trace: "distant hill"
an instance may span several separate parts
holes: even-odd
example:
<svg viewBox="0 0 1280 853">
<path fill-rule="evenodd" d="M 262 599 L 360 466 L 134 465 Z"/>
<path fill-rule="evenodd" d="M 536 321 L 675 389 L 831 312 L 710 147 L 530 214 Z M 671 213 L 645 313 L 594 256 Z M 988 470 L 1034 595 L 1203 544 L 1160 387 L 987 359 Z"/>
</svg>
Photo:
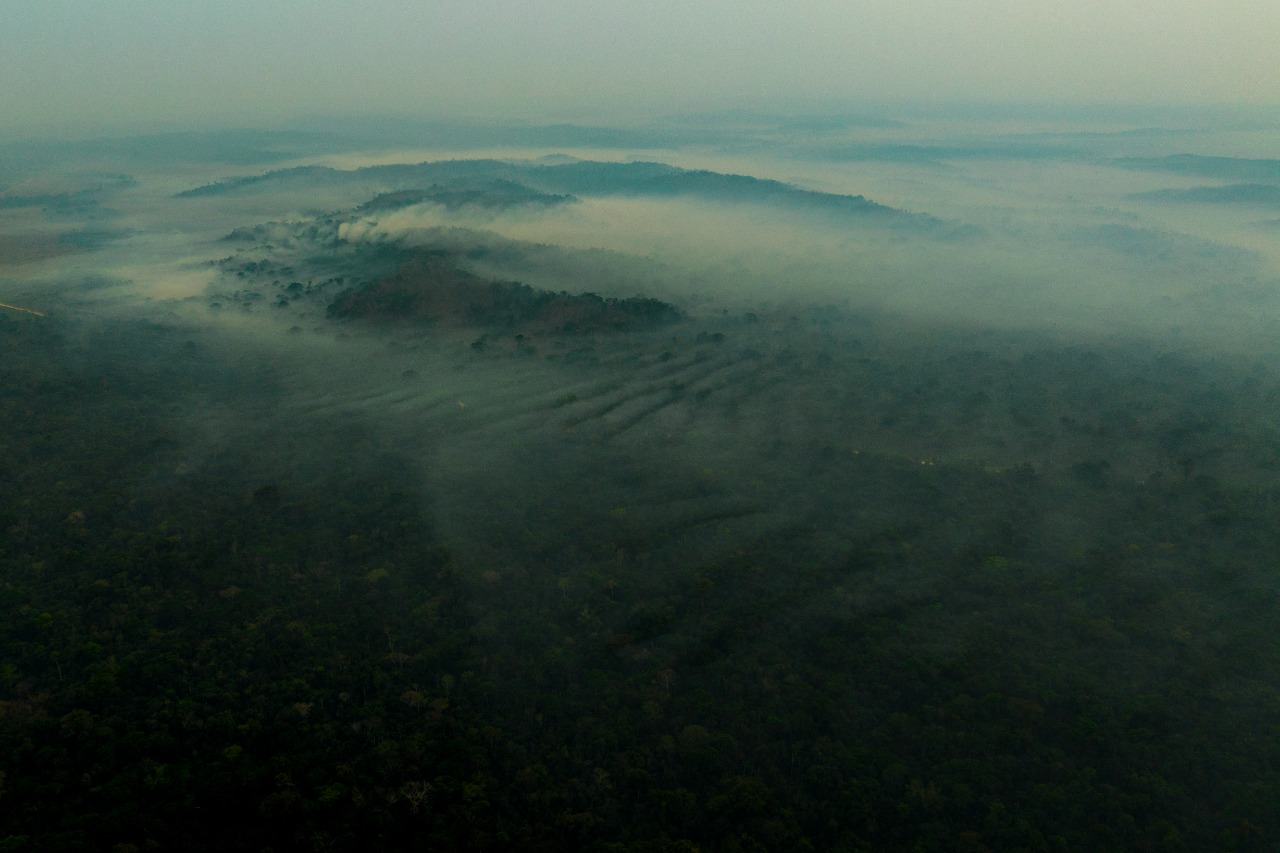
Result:
<svg viewBox="0 0 1280 853">
<path fill-rule="evenodd" d="M 516 182 L 500 179 L 470 188 L 449 188 L 436 185 L 428 189 L 408 189 L 382 193 L 359 207 L 359 212 L 374 213 L 390 211 L 418 204 L 436 204 L 450 211 L 466 209 L 501 210 L 518 207 L 551 207 L 577 201 L 572 195 L 542 193 Z"/>
<path fill-rule="evenodd" d="M 945 167 L 953 160 L 1006 160 L 1027 161 L 1058 160 L 1077 161 L 1087 156 L 1085 151 L 1079 147 L 1041 142 L 1025 141 L 924 145 L 893 142 L 883 143 L 843 143 L 815 146 L 806 149 L 809 155 L 836 162 L 889 162 L 938 167 Z"/>
<path fill-rule="evenodd" d="M 1280 159 L 1257 159 L 1186 154 L 1178 154 L 1162 157 L 1142 158 L 1136 157 L 1118 158 L 1110 162 L 1119 167 L 1134 170 L 1171 172 L 1232 181 L 1280 183 Z"/>
<path fill-rule="evenodd" d="M 323 185 L 338 185 L 345 182 L 345 173 L 330 167 L 316 166 L 306 166 L 271 171 L 258 175 L 231 178 L 175 193 L 176 198 L 193 198 L 231 194 L 243 190 L 268 190 L 289 187 L 309 187 Z"/>
<path fill-rule="evenodd" d="M 452 160 L 408 164 L 386 165 L 347 170 L 318 166 L 299 167 L 234 178 L 180 192 L 176 196 L 190 198 L 248 192 L 263 192 L 344 186 L 380 188 L 383 195 L 364 205 L 368 210 L 430 201 L 454 208 L 470 204 L 489 208 L 523 204 L 560 204 L 569 197 L 683 197 L 724 203 L 765 205 L 789 210 L 852 217 L 881 226 L 948 237 L 967 236 L 975 229 L 950 223 L 926 214 L 908 212 L 878 203 L 861 196 L 816 191 L 769 179 L 703 170 L 689 170 L 662 163 L 578 161 L 548 165 L 536 163 L 489 160 Z"/>
<path fill-rule="evenodd" d="M 687 170 L 658 163 L 604 163 L 584 161 L 570 164 L 541 167 L 531 177 L 532 181 L 545 187 L 582 194 L 656 196 L 690 196 L 713 201 L 775 203 L 793 207 L 807 207 L 863 214 L 903 214 L 893 208 L 870 201 L 860 195 L 842 195 L 807 190 L 777 181 L 736 174 L 727 174 L 704 170 Z"/>
<path fill-rule="evenodd" d="M 1150 201 L 1170 203 L 1225 204 L 1280 206 L 1280 186 L 1265 184 L 1234 184 L 1221 186 L 1202 186 L 1185 189 L 1165 189 L 1135 194 L 1131 198 Z"/>
</svg>

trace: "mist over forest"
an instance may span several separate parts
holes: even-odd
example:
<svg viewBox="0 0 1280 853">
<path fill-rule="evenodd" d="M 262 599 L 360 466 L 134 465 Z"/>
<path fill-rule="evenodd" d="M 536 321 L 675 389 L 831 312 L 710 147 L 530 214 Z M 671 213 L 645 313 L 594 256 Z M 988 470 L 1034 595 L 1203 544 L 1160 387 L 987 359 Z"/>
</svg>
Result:
<svg viewBox="0 0 1280 853">
<path fill-rule="evenodd" d="M 848 113 L 696 112 L 632 124 L 320 119 L 272 128 L 0 143 L 0 850 L 289 849 L 806 850 L 1280 850 L 1280 574 L 1280 346 L 1280 150 L 1269 114 L 900 110 Z"/>
</svg>

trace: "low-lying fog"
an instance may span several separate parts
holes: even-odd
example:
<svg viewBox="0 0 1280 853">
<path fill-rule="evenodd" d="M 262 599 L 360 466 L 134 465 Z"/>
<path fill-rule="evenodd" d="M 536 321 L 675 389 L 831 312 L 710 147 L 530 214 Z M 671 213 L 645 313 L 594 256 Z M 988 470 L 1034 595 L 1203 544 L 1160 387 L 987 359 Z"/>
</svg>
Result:
<svg viewBox="0 0 1280 853">
<path fill-rule="evenodd" d="M 741 118 L 718 128 L 596 149 L 560 127 L 563 145 L 531 145 L 512 130 L 505 144 L 409 141 L 225 134 L 71 145 L 46 158 L 19 147 L 0 189 L 0 316 L 25 388 L 66 373 L 69 387 L 127 396 L 119 376 L 164 385 L 163 404 L 112 489 L 124 503 L 230 481 L 249 507 L 315 525 L 336 482 L 414 496 L 428 541 L 448 549 L 466 597 L 467 630 L 514 730 L 542 731 L 544 716 L 524 699 L 548 688 L 525 652 L 544 648 L 573 685 L 589 665 L 632 667 L 641 686 L 722 682 L 757 702 L 752 649 L 778 647 L 815 666 L 825 708 L 904 706 L 896 675 L 902 658 L 968 702 L 990 690 L 963 673 L 1027 672 L 1048 712 L 1074 722 L 1081 699 L 1112 708 L 1138 694 L 1216 755 L 1203 775 L 1265 788 L 1238 730 L 1268 731 L 1276 662 L 1254 639 L 1269 630 L 1275 582 L 1265 567 L 1279 463 L 1280 370 L 1273 328 L 1280 317 L 1280 152 L 1251 132 L 838 122 L 807 131 L 783 121 Z M 850 649 L 888 660 L 884 685 L 868 687 Z M 1073 761 L 1084 725 L 1045 739 L 1057 762 Z M 1120 757 L 1107 778 L 1124 791 L 1147 789 Z M 821 733 L 857 742 L 861 724 L 833 717 Z M 1222 821 L 1188 817 L 1188 838 L 1215 837 Z M 373 584 L 383 569 L 358 564 L 341 570 Z M 722 724 L 748 741 L 753 722 L 741 715 Z M 1205 814 L 1237 802 L 1226 783 Z M 569 716 L 596 714 L 589 690 Z M 382 535 L 376 518 L 346 541 Z M 1092 780 L 1099 761 L 1070 770 Z M 1170 682 L 1166 661 L 1186 664 Z"/>
<path fill-rule="evenodd" d="M 282 187 L 213 197 L 173 198 L 174 193 L 227 177 L 316 162 L 349 169 L 367 165 L 468 157 L 456 147 L 346 153 L 237 166 L 184 163 L 160 172 L 126 164 L 136 184 L 103 188 L 87 171 L 108 172 L 113 164 L 99 160 L 31 172 L 3 189 L 4 290 L 41 297 L 41 282 L 58 287 L 79 277 L 130 282 L 110 295 L 169 299 L 201 295 L 210 278 L 201 265 L 223 251 L 214 241 L 236 227 L 333 211 L 350 219 L 345 238 L 422 240 L 423 229 L 466 226 L 517 240 L 630 255 L 613 261 L 632 270 L 623 280 L 641 290 L 650 263 L 653 293 L 685 306 L 744 308 L 761 303 L 832 303 L 858 310 L 874 308 L 899 316 L 1005 328 L 1054 329 L 1073 335 L 1132 333 L 1222 348 L 1268 346 L 1277 316 L 1280 255 L 1276 202 L 1183 201 L 1160 192 L 1244 181 L 1198 174 L 1157 158 L 1190 153 L 1206 160 L 1255 150 L 1235 135 L 1197 131 L 1029 134 L 924 126 L 804 135 L 789 131 L 670 149 L 484 148 L 469 156 L 533 160 L 564 155 L 592 160 L 654 160 L 679 166 L 779 180 L 822 193 L 861 195 L 882 205 L 939 218 L 958 230 L 945 238 L 876 229 L 854 219 L 760 203 L 727 202 L 692 196 L 599 196 L 556 207 L 506 210 L 452 209 L 427 203 L 362 218 L 349 211 L 373 195 L 368 185 Z M 551 269 L 491 271 L 532 284 L 574 290 L 606 290 L 609 282 L 578 281 L 579 268 L 558 279 Z M 40 195 L 61 200 L 59 210 Z"/>
<path fill-rule="evenodd" d="M 668 357 L 691 371 L 672 380 L 719 390 L 715 373 L 749 372 L 749 359 L 802 353 L 806 366 L 779 389 L 728 401 L 714 413 L 655 406 L 683 427 L 649 424 L 656 445 L 677 445 L 656 437 L 691 432 L 707 439 L 677 455 L 690 466 L 732 434 L 745 463 L 789 415 L 780 406 L 805 411 L 807 443 L 872 447 L 918 458 L 975 458 L 997 468 L 1054 457 L 1031 432 L 1019 435 L 996 417 L 948 434 L 911 430 L 884 400 L 820 401 L 866 379 L 858 358 L 889 358 L 894 369 L 947 352 L 990 351 L 999 359 L 1037 347 L 1104 346 L 1232 358 L 1271 353 L 1280 306 L 1280 243 L 1275 204 L 1179 201 L 1161 191 L 1280 179 L 1278 160 L 1234 155 L 1263 153 L 1247 132 L 1062 129 L 858 123 L 807 134 L 762 120 L 679 147 L 432 147 L 428 130 L 420 148 L 364 143 L 306 155 L 290 158 L 288 134 L 274 141 L 281 152 L 261 163 L 190 162 L 179 138 L 139 141 L 169 153 L 149 159 L 118 142 L 105 153 L 86 143 L 46 163 L 29 160 L 0 193 L 4 247 L 0 301 L 45 312 L 53 323 L 144 314 L 219 340 L 218 350 L 267 360 L 294 383 L 287 400 L 310 413 L 350 409 L 411 434 L 422 422 L 471 425 L 473 448 L 433 449 L 439 471 L 456 464 L 515 469 L 531 434 L 593 422 L 590 411 L 546 411 L 546 404 L 568 394 L 597 406 L 607 433 L 611 417 L 635 407 L 641 419 Z M 541 342 L 542 355 L 581 350 L 586 367 L 557 360 L 512 361 L 509 343 L 489 347 L 490 359 L 460 348 L 492 330 L 406 329 L 326 319 L 325 308 L 344 289 L 386 274 L 360 248 L 448 249 L 472 273 L 554 291 L 666 299 L 690 317 L 672 333 Z M 520 165 L 515 180 L 552 180 L 536 169 L 584 161 L 650 162 L 777 181 L 812 193 L 779 197 L 778 185 L 756 181 L 728 200 L 701 186 L 664 194 L 597 184 L 532 205 L 438 196 L 382 208 L 368 206 L 379 192 L 432 189 L 368 168 L 447 159 L 504 159 Z M 871 216 L 849 211 L 836 196 L 863 196 L 894 211 Z M 1138 479 L 1168 465 L 1140 454 L 1116 464 Z M 269 180 L 188 191 L 278 170 Z M 309 300 L 285 289 L 285 275 L 303 280 Z M 245 272 L 241 265 L 269 261 L 277 271 Z M 726 336 L 727 344 L 709 348 L 698 334 Z M 991 392 L 985 387 L 952 389 L 958 394 Z M 307 172 L 313 164 L 343 171 Z"/>
<path fill-rule="evenodd" d="M 881 452 L 913 462 L 972 461 L 992 471 L 1027 463 L 1065 469 L 1099 455 L 1131 481 L 1178 471 L 1177 452 L 1161 456 L 1136 437 L 1120 448 L 1060 443 L 1016 414 L 1036 405 L 1045 421 L 1087 419 L 1117 405 L 1159 406 L 1158 396 L 1119 387 L 1116 372 L 1168 352 L 1232 359 L 1271 351 L 1280 305 L 1280 255 L 1268 205 L 1153 200 L 1158 191 L 1277 175 L 1276 159 L 1233 159 L 1232 138 L 1199 131 L 1024 134 L 1007 128 L 855 127 L 811 136 L 766 124 L 723 132 L 717 142 L 656 149 L 528 148 L 449 150 L 361 147 L 255 164 L 192 163 L 175 154 L 150 170 L 144 157 L 116 164 L 90 147 L 77 158 L 31 166 L 2 192 L 6 257 L 0 301 L 45 312 L 51 323 L 143 315 L 190 330 L 219 358 L 275 373 L 271 418 L 355 418 L 375 423 L 428 469 L 438 525 L 473 543 L 552 498 L 533 488 L 486 495 L 494 484 L 558 482 L 561 497 L 589 481 L 594 503 L 645 518 L 688 478 L 698 481 L 674 518 L 741 514 L 757 529 L 795 524 L 804 513 L 787 496 L 814 490 L 793 476 L 797 461 L 817 452 Z M 675 327 L 640 334 L 517 338 L 458 323 L 429 327 L 330 319 L 325 308 L 345 290 L 391 273 L 393 249 L 449 251 L 471 273 L 553 291 L 664 299 L 689 317 Z M 775 184 L 713 185 L 656 193 L 576 179 L 587 190 L 510 204 L 511 185 L 475 177 L 447 185 L 470 193 L 371 207 L 380 193 L 434 188 L 369 168 L 446 159 L 505 159 L 519 164 L 516 183 L 564 180 L 537 169 L 584 161 L 651 162 L 778 181 L 812 193 L 796 196 Z M 1105 348 L 1100 390 L 1045 388 L 1053 376 L 1030 370 L 1013 380 L 1019 357 L 1080 345 Z M 191 405 L 197 435 L 243 419 L 202 392 Z M 861 196 L 893 210 L 869 215 L 834 196 Z M 1214 450 L 1222 471 L 1252 482 L 1251 469 Z M 643 456 L 648 470 L 640 479 L 615 474 Z"/>
</svg>

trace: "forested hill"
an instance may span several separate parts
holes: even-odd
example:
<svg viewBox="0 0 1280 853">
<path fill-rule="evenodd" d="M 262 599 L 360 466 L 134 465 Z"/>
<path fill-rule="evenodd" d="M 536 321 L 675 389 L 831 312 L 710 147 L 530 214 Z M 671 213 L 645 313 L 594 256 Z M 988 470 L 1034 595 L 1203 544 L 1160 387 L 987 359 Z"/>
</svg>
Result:
<svg viewBox="0 0 1280 853">
<path fill-rule="evenodd" d="M 612 162 L 582 161 L 552 164 L 490 160 L 445 160 L 410 165 L 398 164 L 342 170 L 321 166 L 305 166 L 234 178 L 186 190 L 177 195 L 189 198 L 228 194 L 347 186 L 385 191 L 492 190 L 495 181 L 506 182 L 506 193 L 514 187 L 524 187 L 527 192 L 594 197 L 684 197 L 708 201 L 763 205 L 781 209 L 850 217 L 869 224 L 939 236 L 957 237 L 972 234 L 971 228 L 949 223 L 927 214 L 909 212 L 874 202 L 862 196 L 815 191 L 769 179 L 704 170 L 690 170 L 655 162 Z"/>
<path fill-rule="evenodd" d="M 683 316 L 677 308 L 659 300 L 637 296 L 628 298 L 603 297 L 593 293 L 574 294 L 550 292 L 514 282 L 488 280 L 456 267 L 449 259 L 434 253 L 420 253 L 407 260 L 395 272 L 345 292 L 329 305 L 327 314 L 334 319 L 366 319 L 395 323 L 440 323 L 502 331 L 509 335 L 540 332 L 591 333 L 645 329 L 671 322 Z"/>
</svg>

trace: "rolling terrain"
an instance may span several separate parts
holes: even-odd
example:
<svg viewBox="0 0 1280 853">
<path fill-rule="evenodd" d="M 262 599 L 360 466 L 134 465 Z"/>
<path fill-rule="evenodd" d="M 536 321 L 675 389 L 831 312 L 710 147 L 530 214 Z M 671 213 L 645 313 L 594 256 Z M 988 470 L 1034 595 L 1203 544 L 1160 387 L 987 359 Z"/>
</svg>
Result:
<svg viewBox="0 0 1280 853">
<path fill-rule="evenodd" d="M 96 218 L 105 235 L 57 257 L 6 256 L 0 299 L 38 314 L 0 308 L 0 566 L 1 840 L 9 849 L 372 849 L 927 849 L 1265 849 L 1276 840 L 1279 646 L 1275 642 L 1279 369 L 1261 328 L 1274 308 L 1274 272 L 1251 217 L 1183 225 L 1204 199 L 1160 195 L 1172 178 L 1267 184 L 1266 167 L 1159 153 L 1128 163 L 1148 136 L 919 141 L 898 124 L 833 123 L 817 128 L 833 158 L 848 134 L 900 135 L 858 149 L 908 166 L 863 196 L 845 173 L 818 187 L 808 160 L 778 161 L 763 175 L 696 165 L 697 149 L 623 162 L 538 152 L 365 165 L 313 162 L 331 138 L 248 135 L 199 164 L 161 157 L 167 140 L 143 140 L 129 181 L 79 176 L 96 203 L 75 213 L 10 186 L 6 222 L 62 240 Z M 742 156 L 743 135 L 682 127 L 648 134 L 646 144 L 723 144 L 722 157 Z M 761 119 L 755 148 L 794 139 L 794 126 Z M 596 141 L 631 148 L 641 137 L 598 132 Z M 586 130 L 556 127 L 547 138 L 589 140 Z"/>
</svg>

